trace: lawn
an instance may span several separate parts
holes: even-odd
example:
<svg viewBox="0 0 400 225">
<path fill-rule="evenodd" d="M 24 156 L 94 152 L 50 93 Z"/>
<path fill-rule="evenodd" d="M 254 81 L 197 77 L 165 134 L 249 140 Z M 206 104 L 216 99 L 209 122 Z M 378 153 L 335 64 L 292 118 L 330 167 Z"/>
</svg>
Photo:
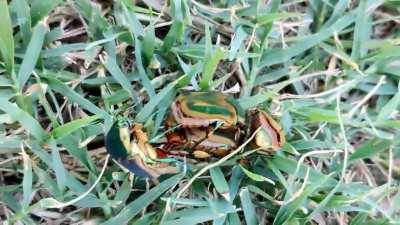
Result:
<svg viewBox="0 0 400 225">
<path fill-rule="evenodd" d="M 400 224 L 400 2 L 395 0 L 195 0 L 115 0 L 100 1 L 80 0 L 0 0 L 0 224 L 66 224 L 143 225 L 147 224 L 182 225 L 208 224 L 219 225 L 259 224 L 288 225 L 314 224 L 323 225 L 369 225 Z M 171 105 L 179 94 L 192 91 L 214 91 L 229 96 L 244 113 L 256 109 L 263 110 L 276 120 L 286 140 L 282 146 L 266 154 L 248 144 L 254 136 L 249 134 L 243 142 L 224 157 L 212 156 L 203 160 L 189 157 L 171 157 L 179 166 L 177 172 L 150 179 L 138 176 L 128 171 L 114 158 L 110 157 L 105 146 L 105 137 L 118 117 L 142 124 L 152 146 L 158 146 L 164 142 L 167 128 L 164 122 L 170 113 Z"/>
</svg>

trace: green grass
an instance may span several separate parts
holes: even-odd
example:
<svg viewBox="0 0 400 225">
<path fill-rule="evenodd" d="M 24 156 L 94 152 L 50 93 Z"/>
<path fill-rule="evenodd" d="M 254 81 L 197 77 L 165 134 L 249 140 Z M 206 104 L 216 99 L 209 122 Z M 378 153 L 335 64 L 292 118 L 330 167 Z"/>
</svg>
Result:
<svg viewBox="0 0 400 225">
<path fill-rule="evenodd" d="M 129 0 L 92 2 L 88 0 L 55 1 L 51 0 L 0 0 L 0 154 L 0 220 L 6 224 L 72 224 L 91 221 L 97 224 L 182 224 L 247 225 L 266 224 L 340 224 L 363 225 L 400 224 L 400 85 L 400 38 L 399 19 L 400 5 L 398 1 L 370 0 L 272 0 L 268 1 L 238 0 L 198 1 L 172 0 L 167 2 L 146 0 L 136 6 Z M 271 112 L 283 126 L 287 143 L 281 150 L 268 156 L 260 154 L 244 145 L 229 155 L 214 162 L 185 166 L 181 173 L 160 179 L 159 183 L 133 176 L 109 159 L 104 148 L 103 139 L 115 116 L 124 115 L 144 124 L 154 143 L 164 136 L 163 121 L 175 96 L 182 90 L 188 88 L 196 90 L 213 90 L 230 92 L 244 109 L 259 107 Z M 244 165 L 236 162 L 243 158 L 248 160 Z"/>
</svg>

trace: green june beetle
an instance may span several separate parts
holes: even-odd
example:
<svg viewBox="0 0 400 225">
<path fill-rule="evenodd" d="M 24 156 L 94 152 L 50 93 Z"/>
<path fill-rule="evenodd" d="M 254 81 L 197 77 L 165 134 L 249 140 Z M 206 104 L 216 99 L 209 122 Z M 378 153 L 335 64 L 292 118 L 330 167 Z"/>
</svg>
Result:
<svg viewBox="0 0 400 225">
<path fill-rule="evenodd" d="M 143 130 L 142 124 L 132 124 L 125 120 L 117 120 L 108 132 L 105 139 L 105 146 L 107 151 L 111 156 L 115 160 L 127 169 L 136 175 L 141 177 L 156 178 L 162 174 L 177 173 L 177 168 L 159 160 L 159 156 L 157 154 L 157 150 L 153 148 L 153 146 L 149 144 L 147 134 Z"/>
<path fill-rule="evenodd" d="M 263 152 L 270 153 L 282 147 L 285 142 L 285 137 L 280 126 L 267 112 L 257 109 L 250 110 L 246 113 L 236 104 L 235 100 L 219 92 L 189 92 L 180 94 L 172 103 L 170 112 L 165 121 L 166 141 L 158 145 L 152 145 L 148 143 L 147 136 L 140 124 L 128 125 L 121 123 L 115 123 L 106 136 L 106 149 L 112 157 L 129 170 L 139 176 L 146 177 L 156 177 L 165 173 L 173 173 L 177 171 L 176 167 L 164 162 L 160 158 L 173 158 L 180 156 L 201 160 L 225 156 L 232 150 L 236 149 L 243 141 L 261 127 L 251 142 L 251 146 Z"/>
</svg>

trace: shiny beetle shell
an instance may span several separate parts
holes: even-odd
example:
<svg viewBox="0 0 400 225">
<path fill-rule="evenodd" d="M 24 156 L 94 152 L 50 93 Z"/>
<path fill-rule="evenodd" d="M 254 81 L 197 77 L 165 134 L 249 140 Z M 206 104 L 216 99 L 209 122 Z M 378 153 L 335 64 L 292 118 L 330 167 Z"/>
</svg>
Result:
<svg viewBox="0 0 400 225">
<path fill-rule="evenodd" d="M 192 151 L 195 158 L 207 158 L 213 156 L 224 156 L 237 147 L 241 139 L 245 136 L 251 136 L 243 134 L 245 130 L 250 131 L 250 134 L 254 132 L 261 126 L 261 130 L 257 133 L 252 143 L 253 147 L 266 152 L 274 151 L 282 147 L 285 141 L 284 135 L 280 126 L 269 114 L 264 111 L 256 109 L 250 111 L 246 124 L 242 123 L 238 114 L 239 109 L 230 99 L 221 93 L 213 92 L 189 92 L 178 96 L 171 106 L 171 113 L 166 122 L 166 128 L 179 127 L 172 132 L 166 134 L 170 149 L 179 149 L 183 151 L 188 149 Z M 216 121 L 221 123 L 217 129 L 215 126 Z M 248 129 L 245 128 L 247 124 Z"/>
<path fill-rule="evenodd" d="M 215 122 L 222 122 L 222 127 L 230 127 L 235 125 L 238 121 L 238 116 L 235 105 L 228 101 L 227 97 L 221 93 L 213 92 L 192 92 L 188 93 L 182 94 L 172 103 L 171 109 L 173 116 L 177 123 L 183 126 L 198 127 L 204 126 L 208 126 Z"/>
<path fill-rule="evenodd" d="M 179 149 L 183 151 L 190 150 L 195 158 L 207 158 L 213 155 L 221 157 L 229 153 L 230 150 L 236 148 L 242 135 L 239 124 L 240 118 L 237 112 L 237 108 L 226 96 L 221 93 L 215 92 L 189 92 L 178 96 L 171 106 L 171 112 L 166 122 L 166 128 L 179 127 L 172 132 L 167 133 L 167 137 L 170 149 Z"/>
</svg>

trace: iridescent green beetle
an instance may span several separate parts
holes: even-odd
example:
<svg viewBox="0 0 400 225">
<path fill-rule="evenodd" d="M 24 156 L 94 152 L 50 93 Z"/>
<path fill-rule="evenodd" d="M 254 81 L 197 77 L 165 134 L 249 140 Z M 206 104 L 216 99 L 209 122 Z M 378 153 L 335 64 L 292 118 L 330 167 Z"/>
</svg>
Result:
<svg viewBox="0 0 400 225">
<path fill-rule="evenodd" d="M 148 142 L 147 134 L 142 130 L 142 126 L 138 124 L 132 124 L 125 120 L 120 120 L 116 121 L 108 132 L 105 139 L 105 144 L 107 152 L 111 155 L 112 158 L 136 175 L 143 177 L 156 178 L 162 174 L 173 173 L 177 173 L 177 168 L 173 167 L 166 163 L 160 161 L 156 150 Z"/>
<path fill-rule="evenodd" d="M 171 105 L 171 110 L 165 121 L 165 128 L 172 131 L 166 133 L 166 142 L 160 145 L 149 145 L 146 134 L 140 124 L 115 123 L 108 133 L 106 139 L 106 148 L 110 155 L 125 167 L 137 175 L 144 177 L 157 177 L 162 174 L 177 172 L 176 168 L 167 163 L 163 163 L 160 157 L 182 155 L 199 159 L 207 159 L 213 157 L 222 157 L 237 147 L 260 127 L 261 127 L 252 141 L 252 146 L 264 152 L 272 152 L 282 147 L 285 142 L 285 137 L 279 124 L 267 112 L 257 109 L 250 110 L 246 113 L 236 104 L 234 99 L 230 98 L 219 92 L 190 92 L 179 95 Z"/>
</svg>

